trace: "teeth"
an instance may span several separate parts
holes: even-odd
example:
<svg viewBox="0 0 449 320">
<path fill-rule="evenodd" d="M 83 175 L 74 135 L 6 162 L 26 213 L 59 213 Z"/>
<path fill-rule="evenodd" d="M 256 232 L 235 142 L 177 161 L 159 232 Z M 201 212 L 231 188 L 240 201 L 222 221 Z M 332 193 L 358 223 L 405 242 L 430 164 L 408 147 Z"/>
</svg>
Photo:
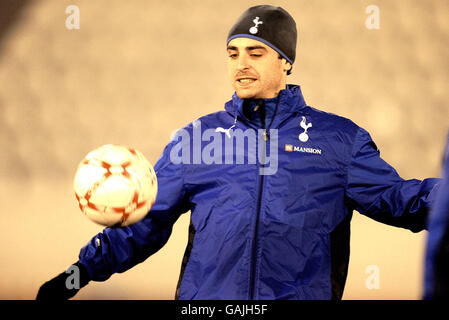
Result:
<svg viewBox="0 0 449 320">
<path fill-rule="evenodd" d="M 240 81 L 238 82 L 245 83 L 249 83 L 255 81 L 254 79 L 241 79 L 237 81 Z"/>
</svg>

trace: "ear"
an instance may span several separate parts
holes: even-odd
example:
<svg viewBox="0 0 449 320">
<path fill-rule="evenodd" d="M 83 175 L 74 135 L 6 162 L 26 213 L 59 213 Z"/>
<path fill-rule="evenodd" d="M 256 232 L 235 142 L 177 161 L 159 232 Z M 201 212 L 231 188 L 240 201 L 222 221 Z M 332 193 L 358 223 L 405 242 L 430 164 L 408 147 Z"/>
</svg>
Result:
<svg viewBox="0 0 449 320">
<path fill-rule="evenodd" d="M 291 62 L 290 64 L 285 58 L 282 58 L 282 67 L 284 72 L 289 72 L 292 68 Z"/>
</svg>

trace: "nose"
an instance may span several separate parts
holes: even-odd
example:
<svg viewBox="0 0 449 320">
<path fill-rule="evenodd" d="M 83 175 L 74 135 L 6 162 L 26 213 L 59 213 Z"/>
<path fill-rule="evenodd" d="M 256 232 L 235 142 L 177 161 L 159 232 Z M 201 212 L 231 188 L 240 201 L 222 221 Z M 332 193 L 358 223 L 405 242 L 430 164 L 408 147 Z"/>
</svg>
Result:
<svg viewBox="0 0 449 320">
<path fill-rule="evenodd" d="M 246 54 L 240 54 L 238 58 L 238 62 L 237 67 L 239 71 L 249 69 L 248 58 Z"/>
</svg>

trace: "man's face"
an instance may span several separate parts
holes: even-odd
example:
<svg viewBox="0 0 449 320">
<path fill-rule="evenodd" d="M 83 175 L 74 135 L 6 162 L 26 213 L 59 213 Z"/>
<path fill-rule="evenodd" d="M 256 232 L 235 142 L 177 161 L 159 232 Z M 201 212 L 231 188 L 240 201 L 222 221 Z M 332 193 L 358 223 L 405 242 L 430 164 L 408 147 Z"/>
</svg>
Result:
<svg viewBox="0 0 449 320">
<path fill-rule="evenodd" d="M 288 70 L 290 65 L 285 59 L 280 59 L 278 53 L 270 47 L 259 41 L 248 38 L 235 38 L 229 42 L 227 49 L 228 55 L 228 70 L 232 86 L 233 86 L 237 95 L 242 99 L 251 98 L 273 98 L 277 96 L 280 90 L 285 89 L 286 81 L 286 70 Z"/>
</svg>

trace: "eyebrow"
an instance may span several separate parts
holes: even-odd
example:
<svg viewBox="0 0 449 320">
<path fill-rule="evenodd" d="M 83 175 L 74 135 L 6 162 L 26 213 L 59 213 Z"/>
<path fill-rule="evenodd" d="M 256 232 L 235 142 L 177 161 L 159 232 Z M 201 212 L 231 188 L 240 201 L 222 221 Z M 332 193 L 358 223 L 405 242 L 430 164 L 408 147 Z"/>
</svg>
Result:
<svg viewBox="0 0 449 320">
<path fill-rule="evenodd" d="M 246 50 L 249 51 L 260 49 L 267 51 L 267 49 L 266 48 L 262 46 L 256 45 L 257 46 L 253 46 L 245 47 Z M 238 48 L 234 46 L 229 46 L 228 45 L 227 50 L 233 50 L 238 51 Z"/>
</svg>

